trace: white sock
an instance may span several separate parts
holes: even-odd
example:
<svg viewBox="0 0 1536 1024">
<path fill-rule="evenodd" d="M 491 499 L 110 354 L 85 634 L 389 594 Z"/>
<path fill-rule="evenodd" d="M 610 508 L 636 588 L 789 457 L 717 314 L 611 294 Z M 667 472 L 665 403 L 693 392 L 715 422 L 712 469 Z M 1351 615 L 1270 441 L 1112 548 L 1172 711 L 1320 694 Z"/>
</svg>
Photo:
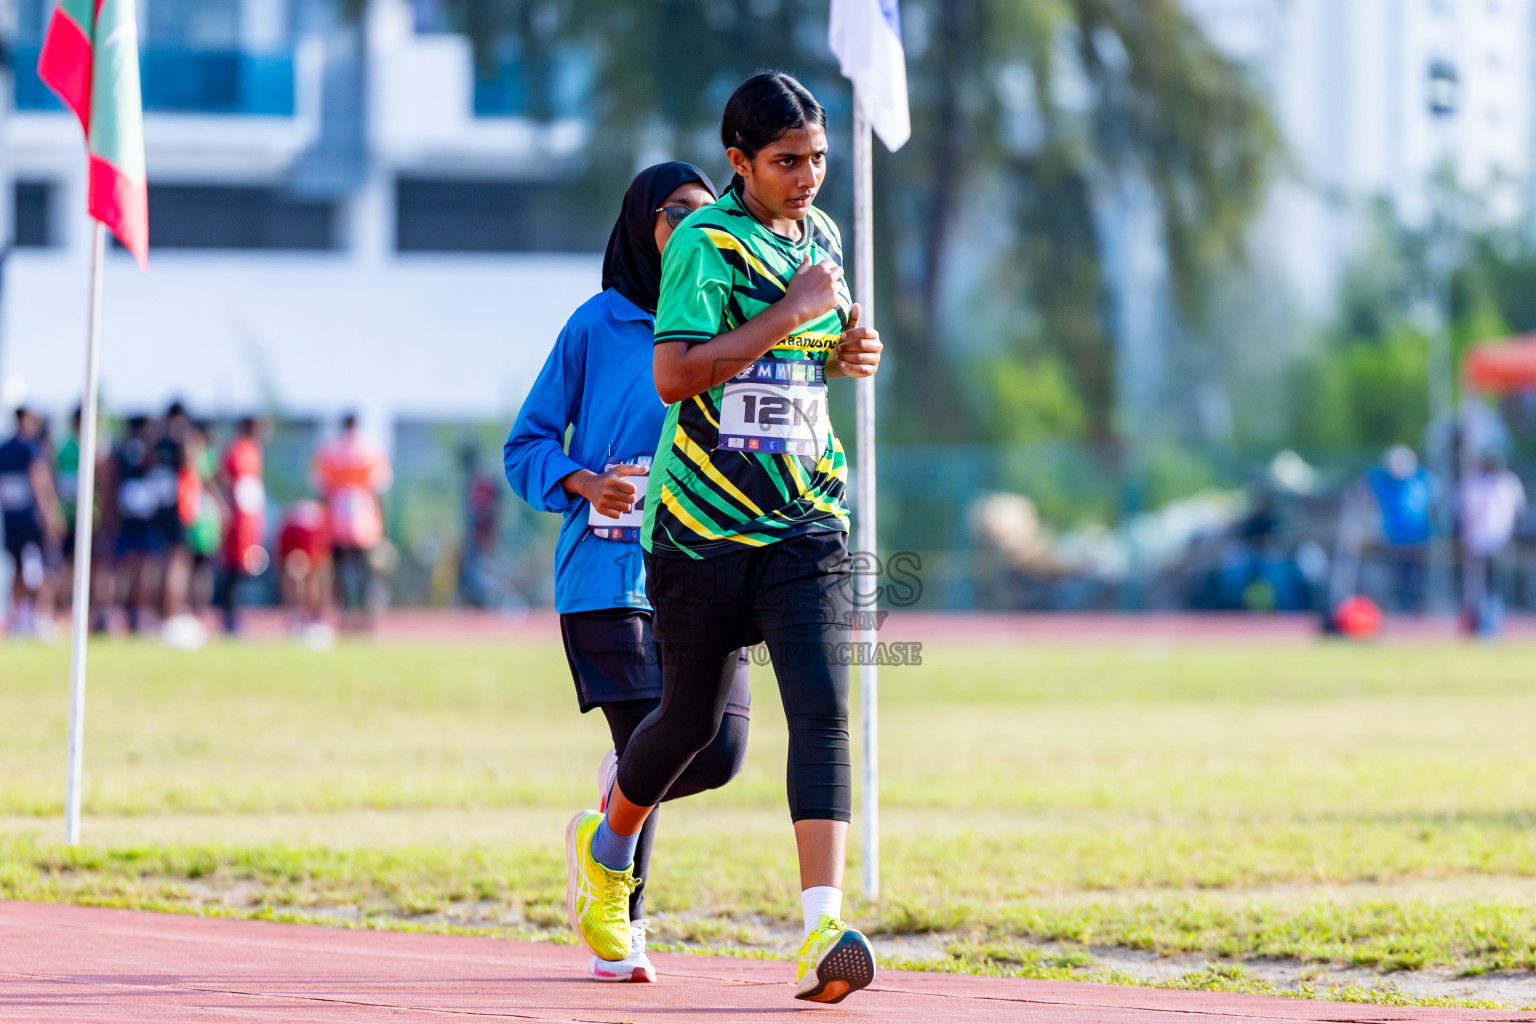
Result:
<svg viewBox="0 0 1536 1024">
<path fill-rule="evenodd" d="M 804 918 L 805 935 L 809 936 L 814 929 L 820 916 L 827 915 L 835 919 L 840 918 L 843 895 L 842 889 L 828 886 L 814 886 L 803 890 L 801 895 Z"/>
</svg>

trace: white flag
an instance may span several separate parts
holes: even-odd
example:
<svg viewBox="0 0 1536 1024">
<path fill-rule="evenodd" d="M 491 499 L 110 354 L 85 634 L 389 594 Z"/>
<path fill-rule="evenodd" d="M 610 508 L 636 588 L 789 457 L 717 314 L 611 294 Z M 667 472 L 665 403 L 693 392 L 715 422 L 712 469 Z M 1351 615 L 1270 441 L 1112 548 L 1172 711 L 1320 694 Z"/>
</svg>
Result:
<svg viewBox="0 0 1536 1024">
<path fill-rule="evenodd" d="M 891 152 L 899 149 L 910 137 L 911 132 L 904 50 L 901 39 L 898 0 L 831 0 L 829 43 L 833 54 L 839 59 L 841 73 L 853 82 L 874 131 Z"/>
</svg>

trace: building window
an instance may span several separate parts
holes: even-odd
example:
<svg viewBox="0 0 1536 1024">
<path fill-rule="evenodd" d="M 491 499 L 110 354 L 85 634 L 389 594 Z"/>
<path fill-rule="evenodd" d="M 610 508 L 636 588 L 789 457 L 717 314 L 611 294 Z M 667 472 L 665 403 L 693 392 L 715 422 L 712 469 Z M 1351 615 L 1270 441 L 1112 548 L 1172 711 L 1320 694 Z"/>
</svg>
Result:
<svg viewBox="0 0 1536 1024">
<path fill-rule="evenodd" d="M 51 13 L 52 4 L 42 0 L 20 0 L 17 10 L 17 39 L 23 41 L 41 40 L 45 27 L 45 20 Z"/>
<path fill-rule="evenodd" d="M 241 10 L 239 0 L 148 0 L 145 6 L 144 41 L 150 47 L 165 46 L 204 49 L 235 49 L 239 44 Z"/>
<path fill-rule="evenodd" d="M 254 53 L 235 48 L 208 49 L 176 42 L 147 43 L 140 51 L 140 73 L 143 108 L 147 111 L 292 117 L 295 104 L 295 65 L 291 46 Z M 63 111 L 61 102 L 36 74 L 41 42 L 22 36 L 13 53 L 15 109 L 26 111 Z"/>
<path fill-rule="evenodd" d="M 417 34 L 431 34 L 444 33 L 450 30 L 448 20 L 443 9 L 442 0 L 412 0 L 411 4 L 412 8 L 414 27 Z"/>
<path fill-rule="evenodd" d="M 403 252 L 601 252 L 606 240 L 607 226 L 595 217 L 588 193 L 567 184 L 402 178 L 397 181 L 396 249 Z"/>
<path fill-rule="evenodd" d="M 149 186 L 150 247 L 170 249 L 260 249 L 317 251 L 336 248 L 335 209 L 332 203 L 298 200 L 272 188 L 153 185 Z"/>
<path fill-rule="evenodd" d="M 42 182 L 19 181 L 14 184 L 13 209 L 13 244 L 20 248 L 45 248 L 56 244 L 53 223 L 56 187 L 52 183 Z"/>
<path fill-rule="evenodd" d="M 473 89 L 473 108 L 477 117 L 522 116 L 564 118 L 580 117 L 586 109 L 596 80 L 597 61 L 591 53 L 577 47 L 559 46 L 535 62 L 524 59 L 521 44 L 516 40 L 505 40 L 495 47 L 492 61 L 486 66 L 477 61 Z"/>
<path fill-rule="evenodd" d="M 144 110 L 149 111 L 290 116 L 294 113 L 295 93 L 294 63 L 291 51 L 255 54 L 232 50 L 207 50 L 168 47 L 145 49 L 140 58 Z"/>
</svg>

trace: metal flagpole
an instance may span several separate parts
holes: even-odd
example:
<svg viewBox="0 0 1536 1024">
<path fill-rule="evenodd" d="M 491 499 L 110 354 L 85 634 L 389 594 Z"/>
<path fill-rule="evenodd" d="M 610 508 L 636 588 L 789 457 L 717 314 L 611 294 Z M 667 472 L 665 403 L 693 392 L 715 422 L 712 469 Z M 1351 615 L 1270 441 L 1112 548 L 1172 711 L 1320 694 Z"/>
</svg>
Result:
<svg viewBox="0 0 1536 1024">
<path fill-rule="evenodd" d="M 73 586 L 69 758 L 66 800 L 66 843 L 74 846 L 79 842 L 83 753 L 83 734 L 88 624 L 90 606 L 91 550 L 96 458 L 100 317 L 105 240 L 105 225 L 93 219 L 93 231 L 89 313 L 79 458 Z"/>
<path fill-rule="evenodd" d="M 861 326 L 874 326 L 873 220 L 872 213 L 872 131 L 859 91 L 855 87 L 853 128 L 854 258 L 855 299 L 861 304 Z M 866 657 L 859 669 L 862 718 L 863 858 L 863 894 L 868 901 L 879 899 L 878 684 L 877 667 Z M 856 546 L 869 558 L 877 558 L 875 421 L 876 417 L 875 382 L 871 376 L 855 381 L 857 436 Z M 877 638 L 873 626 L 859 630 L 871 650 Z M 868 620 L 877 620 L 875 607 L 866 610 Z"/>
</svg>

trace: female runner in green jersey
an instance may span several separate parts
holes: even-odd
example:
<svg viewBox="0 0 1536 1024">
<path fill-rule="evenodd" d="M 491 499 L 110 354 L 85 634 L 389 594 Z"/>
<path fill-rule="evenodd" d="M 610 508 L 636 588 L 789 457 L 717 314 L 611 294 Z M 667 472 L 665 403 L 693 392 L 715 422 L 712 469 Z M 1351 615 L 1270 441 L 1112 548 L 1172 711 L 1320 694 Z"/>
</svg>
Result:
<svg viewBox="0 0 1536 1024">
<path fill-rule="evenodd" d="M 629 936 L 624 908 L 636 837 L 652 808 L 720 726 L 738 647 L 763 641 L 770 651 L 789 725 L 788 792 L 798 847 L 806 931 L 797 972 L 797 998 L 834 1003 L 874 980 L 874 958 L 866 939 L 839 919 L 851 798 L 847 663 L 853 602 L 847 544 L 846 461 L 827 414 L 826 376 L 869 376 L 878 368 L 881 346 L 876 331 L 863 326 L 843 282 L 841 243 L 835 223 L 812 205 L 826 173 L 825 112 L 805 88 L 789 75 L 769 71 L 752 77 L 732 94 L 720 130 L 737 179 L 722 200 L 693 214 L 678 227 L 664 253 L 653 368 L 658 394 L 670 404 L 649 479 L 642 539 L 663 678 L 662 703 L 635 731 L 620 763 L 606 814 L 579 813 L 567 829 L 568 909 L 574 928 L 598 957 L 618 959 Z"/>
</svg>

